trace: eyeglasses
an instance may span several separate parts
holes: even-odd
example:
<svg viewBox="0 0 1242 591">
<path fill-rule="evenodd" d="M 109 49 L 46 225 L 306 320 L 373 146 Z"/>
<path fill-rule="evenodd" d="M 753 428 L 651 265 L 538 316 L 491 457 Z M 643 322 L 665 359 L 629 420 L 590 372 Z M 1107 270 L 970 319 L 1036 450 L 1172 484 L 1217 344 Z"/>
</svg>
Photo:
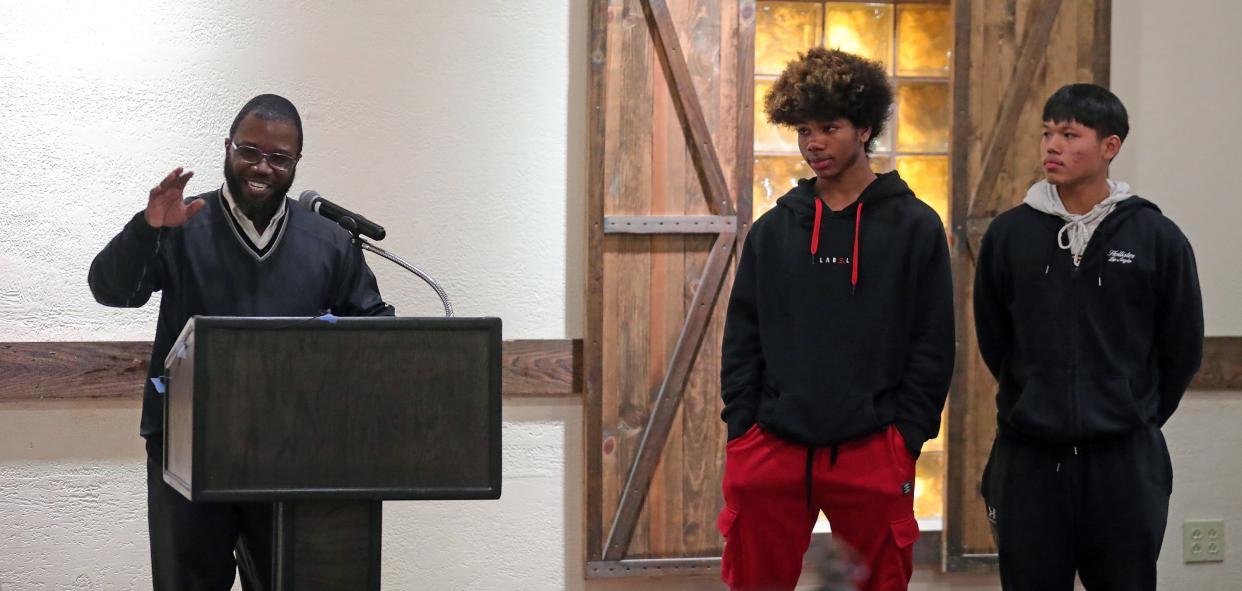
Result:
<svg viewBox="0 0 1242 591">
<path fill-rule="evenodd" d="M 252 146 L 245 145 L 239 146 L 235 142 L 230 142 L 234 155 L 243 162 L 250 164 L 257 164 L 265 158 L 273 169 L 287 172 L 293 169 L 298 162 L 298 158 L 293 156 L 281 153 L 266 153 Z"/>
</svg>

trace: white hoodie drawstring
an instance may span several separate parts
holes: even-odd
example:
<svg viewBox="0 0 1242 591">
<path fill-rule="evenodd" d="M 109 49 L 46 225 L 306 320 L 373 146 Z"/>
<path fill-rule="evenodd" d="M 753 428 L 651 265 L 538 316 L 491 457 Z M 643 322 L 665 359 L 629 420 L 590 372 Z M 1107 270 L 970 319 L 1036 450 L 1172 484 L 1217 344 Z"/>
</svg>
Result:
<svg viewBox="0 0 1242 591">
<path fill-rule="evenodd" d="M 1057 245 L 1062 249 L 1070 251 L 1074 265 L 1079 266 L 1086 247 L 1096 229 L 1118 204 L 1133 195 L 1128 184 L 1110 179 L 1108 185 L 1110 193 L 1108 197 L 1088 212 L 1080 215 L 1070 214 L 1065 208 L 1055 186 L 1044 180 L 1037 182 L 1029 190 L 1023 202 L 1039 211 L 1057 216 L 1065 222 L 1057 234 Z"/>
</svg>

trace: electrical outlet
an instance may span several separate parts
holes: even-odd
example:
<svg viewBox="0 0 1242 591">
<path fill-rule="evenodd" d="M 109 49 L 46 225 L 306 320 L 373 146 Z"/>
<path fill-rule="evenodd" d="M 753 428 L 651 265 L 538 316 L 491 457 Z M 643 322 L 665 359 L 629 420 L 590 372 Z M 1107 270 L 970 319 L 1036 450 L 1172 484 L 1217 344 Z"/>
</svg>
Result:
<svg viewBox="0 0 1242 591">
<path fill-rule="evenodd" d="M 1199 562 L 1220 562 L 1224 560 L 1225 546 L 1225 535 L 1224 522 L 1220 520 L 1203 520 L 1201 521 L 1186 521 L 1183 525 L 1183 550 L 1184 562 L 1188 563 Z"/>
</svg>

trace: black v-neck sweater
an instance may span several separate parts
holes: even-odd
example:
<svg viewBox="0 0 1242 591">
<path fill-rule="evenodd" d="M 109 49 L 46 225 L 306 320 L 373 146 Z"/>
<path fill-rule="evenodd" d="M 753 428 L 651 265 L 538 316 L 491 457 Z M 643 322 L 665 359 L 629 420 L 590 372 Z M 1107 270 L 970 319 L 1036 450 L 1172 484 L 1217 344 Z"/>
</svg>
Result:
<svg viewBox="0 0 1242 591">
<path fill-rule="evenodd" d="M 256 317 L 271 316 L 315 316 L 328 312 L 338 316 L 394 315 L 394 309 L 381 300 L 376 279 L 347 232 L 329 221 L 288 201 L 286 218 L 265 254 L 260 259 L 232 225 L 218 190 L 189 198 L 205 200 L 206 207 L 180 227 L 150 228 L 142 212 L 137 213 L 92 261 L 88 279 L 93 296 L 103 305 L 118 307 L 141 307 L 155 291 L 163 291 L 148 375 L 154 377 L 163 375 L 163 361 L 187 320 L 196 315 Z M 163 399 L 148 379 L 145 388 L 140 433 L 145 437 L 162 433 Z"/>
</svg>

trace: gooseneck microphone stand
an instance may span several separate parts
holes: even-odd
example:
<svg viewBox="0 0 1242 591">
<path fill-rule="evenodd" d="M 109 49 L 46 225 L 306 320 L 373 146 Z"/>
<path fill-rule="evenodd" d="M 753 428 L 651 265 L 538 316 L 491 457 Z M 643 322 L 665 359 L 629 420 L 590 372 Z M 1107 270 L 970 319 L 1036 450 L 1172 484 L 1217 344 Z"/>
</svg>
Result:
<svg viewBox="0 0 1242 591">
<path fill-rule="evenodd" d="M 450 318 L 455 316 L 448 296 L 438 283 L 422 270 L 399 257 L 369 242 L 360 236 L 357 223 L 352 217 L 344 216 L 338 220 L 339 225 L 351 233 L 353 242 L 358 245 L 361 249 L 372 252 L 394 263 L 419 277 L 431 287 L 439 297 L 445 310 L 445 317 Z"/>
</svg>

